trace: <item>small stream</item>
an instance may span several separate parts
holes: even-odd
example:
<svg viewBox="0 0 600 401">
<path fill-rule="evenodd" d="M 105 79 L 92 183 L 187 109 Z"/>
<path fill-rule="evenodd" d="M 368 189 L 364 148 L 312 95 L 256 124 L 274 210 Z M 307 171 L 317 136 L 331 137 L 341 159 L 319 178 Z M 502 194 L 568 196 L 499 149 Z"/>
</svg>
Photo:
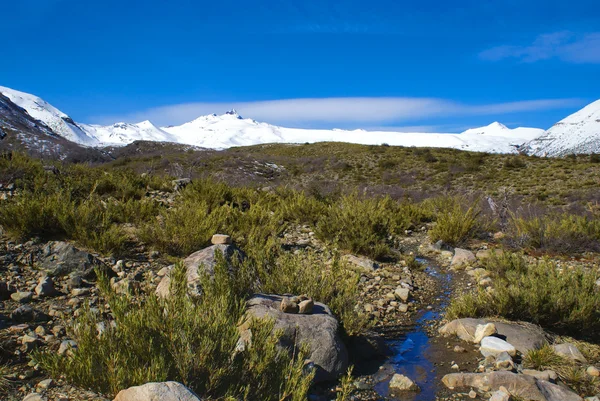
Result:
<svg viewBox="0 0 600 401">
<path fill-rule="evenodd" d="M 417 259 L 426 266 L 425 271 L 437 280 L 440 292 L 432 310 L 422 309 L 417 314 L 414 325 L 407 327 L 405 332 L 395 339 L 388 340 L 387 345 L 392 351 L 392 355 L 385 363 L 378 373 L 374 375 L 374 379 L 379 382 L 373 387 L 379 395 L 388 399 L 407 401 L 435 401 L 438 385 L 436 378 L 436 369 L 433 358 L 434 354 L 427 331 L 427 326 L 440 318 L 448 303 L 451 291 L 451 275 L 442 271 L 428 260 L 424 259 Z M 396 373 L 403 374 L 417 383 L 422 391 L 418 392 L 407 392 L 401 395 L 389 395 L 388 386 L 391 376 Z"/>
</svg>

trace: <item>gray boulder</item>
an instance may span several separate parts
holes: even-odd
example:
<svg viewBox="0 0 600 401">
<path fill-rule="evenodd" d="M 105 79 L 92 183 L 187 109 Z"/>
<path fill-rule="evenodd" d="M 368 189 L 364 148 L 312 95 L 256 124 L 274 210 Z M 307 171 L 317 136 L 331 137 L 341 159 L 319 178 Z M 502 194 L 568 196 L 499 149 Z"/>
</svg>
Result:
<svg viewBox="0 0 600 401">
<path fill-rule="evenodd" d="M 486 319 L 463 318 L 454 320 L 441 327 L 439 333 L 446 336 L 455 335 L 467 342 L 474 342 L 476 330 L 478 325 L 484 325 L 488 323 L 494 323 L 497 331 L 495 335 L 514 346 L 516 350 L 524 354 L 533 349 L 536 349 L 547 343 L 546 333 L 538 326 L 529 323 L 519 322 L 503 322 Z"/>
<path fill-rule="evenodd" d="M 547 401 L 584 401 L 581 397 L 567 388 L 542 380 L 538 380 L 537 385 L 539 389 Z"/>
<path fill-rule="evenodd" d="M 67 242 L 52 241 L 46 244 L 38 258 L 38 263 L 42 269 L 46 271 L 49 276 L 67 276 L 65 275 L 80 276 L 86 278 L 91 278 L 95 277 L 95 268 L 112 277 L 117 275 L 111 269 L 99 260 L 89 253 L 78 249 Z"/>
<path fill-rule="evenodd" d="M 499 371 L 498 372 L 482 373 L 454 373 L 445 375 L 442 380 L 445 386 L 451 389 L 474 388 L 487 392 L 492 391 L 498 391 L 502 387 L 506 388 L 510 394 L 520 397 L 526 400 L 539 401 L 546 401 L 545 397 L 538 388 L 536 384 L 536 379 L 531 376 L 512 373 L 513 372 Z"/>
<path fill-rule="evenodd" d="M 230 264 L 231 270 L 231 262 L 235 256 L 241 260 L 245 257 L 244 253 L 234 245 L 226 244 L 216 244 L 196 252 L 190 255 L 183 261 L 186 271 L 188 287 L 192 295 L 201 295 L 201 278 L 202 274 L 206 274 L 210 277 L 214 276 L 214 269 L 217 263 L 216 252 L 221 252 L 226 261 Z M 164 298 L 170 296 L 171 272 L 174 266 L 171 266 L 157 287 L 156 292 L 157 296 Z"/>
<path fill-rule="evenodd" d="M 464 249 L 459 248 L 455 248 L 453 257 L 451 262 L 451 266 L 462 266 L 469 265 L 476 262 L 476 258 L 472 251 Z"/>
<path fill-rule="evenodd" d="M 579 350 L 574 344 L 568 343 L 561 344 L 555 344 L 552 346 L 556 354 L 573 361 L 583 363 L 587 363 L 587 361 L 583 354 Z"/>
<path fill-rule="evenodd" d="M 35 292 L 38 296 L 43 297 L 50 297 L 56 295 L 58 293 L 54 286 L 54 283 L 51 277 L 46 276 L 39 279 L 38 285 L 35 288 Z"/>
<path fill-rule="evenodd" d="M 338 322 L 328 307 L 321 303 L 315 302 L 313 307 L 312 314 L 291 314 L 282 312 L 279 307 L 284 297 L 276 295 L 257 294 L 248 300 L 247 319 L 245 323 L 240 326 L 241 337 L 246 343 L 251 342 L 251 334 L 247 324 L 251 318 L 260 319 L 269 318 L 275 321 L 274 330 L 283 330 L 281 345 L 291 351 L 296 345 L 305 344 L 310 348 L 309 359 L 316 367 L 315 382 L 331 380 L 346 372 L 348 365 L 348 352 L 338 333 L 339 326 Z"/>
<path fill-rule="evenodd" d="M 113 401 L 202 401 L 199 397 L 184 385 L 177 382 L 169 381 L 165 382 L 147 383 L 143 385 L 131 387 L 125 390 L 121 390 Z"/>
</svg>

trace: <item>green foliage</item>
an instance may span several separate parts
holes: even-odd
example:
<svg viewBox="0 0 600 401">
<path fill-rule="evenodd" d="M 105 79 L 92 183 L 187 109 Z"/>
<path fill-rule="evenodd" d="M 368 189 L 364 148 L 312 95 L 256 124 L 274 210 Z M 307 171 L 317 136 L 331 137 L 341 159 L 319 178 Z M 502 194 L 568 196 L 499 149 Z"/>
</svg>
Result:
<svg viewBox="0 0 600 401">
<path fill-rule="evenodd" d="M 476 202 L 469 202 L 465 197 L 441 197 L 429 202 L 430 205 L 435 212 L 435 219 L 436 223 L 429 233 L 432 241 L 436 241 L 441 240 L 448 244 L 456 246 L 461 244 L 474 236 L 481 227 L 481 223 L 479 219 L 480 211 Z"/>
<path fill-rule="evenodd" d="M 555 369 L 559 365 L 565 363 L 564 359 L 555 352 L 553 348 L 549 345 L 546 344 L 538 349 L 534 349 L 527 352 L 527 353 L 523 358 L 523 366 L 526 368 L 540 370 Z"/>
<path fill-rule="evenodd" d="M 280 332 L 273 332 L 274 321 L 253 321 L 249 323 L 252 331 L 252 344 L 241 351 L 235 349 L 239 336 L 237 325 L 244 314 L 244 300 L 235 291 L 237 277 L 229 275 L 226 263 L 221 257 L 215 268 L 215 278 L 202 277 L 203 296 L 199 299 L 188 296 L 186 289 L 185 267 L 181 264 L 177 265 L 172 274 L 171 298 L 164 300 L 152 294 L 139 301 L 112 291 L 106 278 L 100 279 L 99 286 L 110 307 L 113 320 L 107 320 L 88 307 L 73 325 L 73 335 L 79 346 L 68 356 L 60 356 L 50 352 L 36 354 L 34 359 L 53 375 L 63 375 L 71 382 L 106 393 L 115 394 L 121 389 L 153 381 L 175 380 L 183 383 L 199 393 L 213 398 L 232 397 L 247 400 L 300 401 L 305 399 L 313 376 L 303 373 L 304 351 L 292 356 L 277 347 Z M 97 329 L 100 323 L 105 328 L 100 334 Z"/>
<path fill-rule="evenodd" d="M 336 401 L 350 401 L 354 386 L 353 383 L 352 370 L 353 372 L 353 366 L 350 366 L 347 371 L 347 374 L 341 379 L 339 388 L 336 395 Z"/>
<path fill-rule="evenodd" d="M 573 269 L 562 269 L 552 262 L 545 260 L 530 264 L 523 270 L 523 262 L 516 263 L 510 258 L 505 258 L 507 265 L 496 270 L 504 273 L 494 279 L 494 291 L 489 293 L 481 288 L 472 293 L 467 293 L 453 299 L 447 311 L 449 319 L 461 317 L 501 316 L 513 320 L 529 321 L 559 332 L 570 333 L 577 337 L 598 338 L 600 327 L 600 294 L 596 287 L 597 274 L 581 268 Z"/>
</svg>

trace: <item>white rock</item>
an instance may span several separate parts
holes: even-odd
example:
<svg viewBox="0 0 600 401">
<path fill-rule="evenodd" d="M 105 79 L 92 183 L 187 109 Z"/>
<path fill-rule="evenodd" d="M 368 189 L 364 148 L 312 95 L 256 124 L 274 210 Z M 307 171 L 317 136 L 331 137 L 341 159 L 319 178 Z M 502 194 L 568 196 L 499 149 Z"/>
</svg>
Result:
<svg viewBox="0 0 600 401">
<path fill-rule="evenodd" d="M 115 401 L 200 401 L 199 397 L 195 395 L 192 391 L 182 384 L 177 382 L 169 381 L 170 382 L 149 383 L 139 386 L 135 386 L 119 392 L 114 400 Z"/>
<path fill-rule="evenodd" d="M 413 382 L 410 378 L 400 374 L 394 374 L 389 384 L 389 389 L 392 391 L 418 391 L 420 390 L 417 384 Z"/>
<path fill-rule="evenodd" d="M 497 333 L 496 327 L 494 323 L 488 323 L 486 324 L 477 326 L 476 329 L 473 341 L 473 343 L 477 344 L 481 342 L 484 337 L 492 336 L 492 335 Z"/>
<path fill-rule="evenodd" d="M 489 336 L 483 338 L 481 342 L 480 352 L 481 352 L 483 356 L 490 356 L 490 355 L 495 357 L 503 352 L 507 352 L 511 356 L 516 356 L 516 350 L 514 346 L 505 341 L 501 339 L 496 337 Z"/>
</svg>

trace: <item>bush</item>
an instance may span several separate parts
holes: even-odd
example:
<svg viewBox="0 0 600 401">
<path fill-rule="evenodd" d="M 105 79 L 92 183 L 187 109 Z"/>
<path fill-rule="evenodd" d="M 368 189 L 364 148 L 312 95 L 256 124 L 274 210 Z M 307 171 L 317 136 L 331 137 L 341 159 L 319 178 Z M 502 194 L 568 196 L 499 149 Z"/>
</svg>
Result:
<svg viewBox="0 0 600 401">
<path fill-rule="evenodd" d="M 497 269 L 504 272 L 503 276 L 496 277 L 494 281 L 494 291 L 490 293 L 482 289 L 462 295 L 452 300 L 447 312 L 450 319 L 461 317 L 501 316 L 513 320 L 522 320 L 535 323 L 558 332 L 569 333 L 579 337 L 600 338 L 600 294 L 595 283 L 598 277 L 596 273 L 582 269 L 564 270 L 547 260 L 528 264 L 526 270 L 522 270 L 524 261 Z"/>
<path fill-rule="evenodd" d="M 278 348 L 279 332 L 273 333 L 274 321 L 251 321 L 252 345 L 241 351 L 235 349 L 239 336 L 237 325 L 244 314 L 244 300 L 233 289 L 239 287 L 229 275 L 226 264 L 221 257 L 215 269 L 214 280 L 203 277 L 203 295 L 200 300 L 191 298 L 186 291 L 185 267 L 178 263 L 172 274 L 172 297 L 164 301 L 152 294 L 138 302 L 126 295 L 116 295 L 105 277 L 99 280 L 99 286 L 110 307 L 112 317 L 106 318 L 88 307 L 73 325 L 73 337 L 79 346 L 68 356 L 60 356 L 54 353 L 39 353 L 33 358 L 53 375 L 61 375 L 71 382 L 104 393 L 115 394 L 121 389 L 154 381 L 176 380 L 183 383 L 204 396 L 219 398 L 228 396 L 240 399 L 283 400 L 298 401 L 306 399 L 312 376 L 303 374 L 304 351 L 292 356 Z M 103 325 L 103 332 L 98 332 L 98 325 Z"/>
<path fill-rule="evenodd" d="M 476 202 L 471 203 L 463 197 L 442 197 L 429 202 L 429 204 L 434 211 L 436 224 L 429 232 L 432 241 L 436 241 L 441 240 L 446 243 L 455 246 L 462 244 L 468 239 L 473 237 L 481 227 L 479 219 L 480 211 Z"/>
</svg>

